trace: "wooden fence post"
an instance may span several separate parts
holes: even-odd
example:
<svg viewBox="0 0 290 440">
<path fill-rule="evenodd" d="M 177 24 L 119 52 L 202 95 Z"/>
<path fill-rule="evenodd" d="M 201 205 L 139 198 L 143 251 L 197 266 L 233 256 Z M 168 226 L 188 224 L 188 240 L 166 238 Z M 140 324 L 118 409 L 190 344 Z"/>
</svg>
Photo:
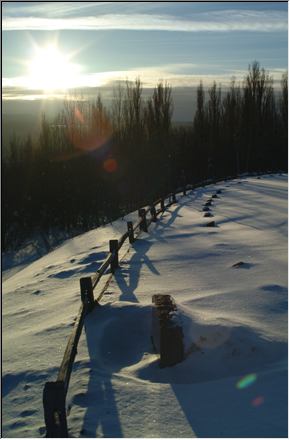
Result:
<svg viewBox="0 0 290 440">
<path fill-rule="evenodd" d="M 163 197 L 160 201 L 160 208 L 163 213 L 165 210 L 164 201 Z"/>
<path fill-rule="evenodd" d="M 178 323 L 177 308 L 173 299 L 170 295 L 156 294 L 152 296 L 152 301 L 155 305 L 152 309 L 152 326 L 151 333 L 152 341 L 156 351 L 160 352 L 160 366 L 162 367 L 175 365 L 176 363 L 181 362 L 184 358 L 184 352 L 183 333 L 181 325 Z"/>
<path fill-rule="evenodd" d="M 55 382 L 46 382 L 43 392 L 43 402 L 44 414 L 46 429 L 46 438 L 69 438 L 67 424 L 65 402 L 66 398 L 66 394 L 63 380 Z"/>
<path fill-rule="evenodd" d="M 111 262 L 111 270 L 113 274 L 116 268 L 117 269 L 119 265 L 118 256 L 118 240 L 110 240 L 109 243 L 109 249 L 111 253 L 113 253 L 114 256 Z"/>
<path fill-rule="evenodd" d="M 138 214 L 139 212 L 139 218 L 140 216 L 142 220 L 140 224 L 140 229 L 144 232 L 148 232 L 146 216 L 145 210 L 146 209 L 143 208 L 139 209 Z"/>
<path fill-rule="evenodd" d="M 128 235 L 130 244 L 134 243 L 135 239 L 134 241 L 134 237 L 133 222 L 132 221 L 128 221 L 127 224 Z"/>
<path fill-rule="evenodd" d="M 152 222 L 156 222 L 157 221 L 156 210 L 155 206 L 153 205 L 150 209 L 151 218 Z"/>
<path fill-rule="evenodd" d="M 84 278 L 80 278 L 80 282 L 81 298 L 83 304 L 86 310 L 86 312 L 90 312 L 94 307 L 94 298 L 92 281 L 91 277 L 82 277 Z"/>
</svg>

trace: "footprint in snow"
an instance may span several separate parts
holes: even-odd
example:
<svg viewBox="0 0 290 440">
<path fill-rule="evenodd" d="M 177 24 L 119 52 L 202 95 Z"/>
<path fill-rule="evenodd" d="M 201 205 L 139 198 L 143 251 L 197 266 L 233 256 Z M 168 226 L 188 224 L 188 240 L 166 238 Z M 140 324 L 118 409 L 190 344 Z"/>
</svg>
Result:
<svg viewBox="0 0 290 440">
<path fill-rule="evenodd" d="M 46 428 L 44 427 L 40 427 L 38 430 L 38 431 L 40 435 L 44 435 L 46 431 Z"/>
<path fill-rule="evenodd" d="M 64 279 L 76 274 L 77 272 L 78 271 L 74 269 L 72 270 L 65 270 L 49 275 L 49 278 L 57 278 Z"/>
<path fill-rule="evenodd" d="M 20 415 L 22 417 L 28 417 L 36 413 L 38 411 L 34 410 L 25 410 L 21 412 Z"/>
<path fill-rule="evenodd" d="M 216 223 L 214 222 L 216 221 L 212 221 L 207 223 L 203 226 L 208 227 L 218 227 Z"/>
<path fill-rule="evenodd" d="M 248 269 L 252 267 L 253 265 L 254 264 L 243 262 L 244 261 L 240 261 L 232 265 L 233 268 L 239 268 Z"/>
<path fill-rule="evenodd" d="M 209 212 L 205 212 L 203 216 L 204 217 L 214 217 L 214 215 L 213 214 Z"/>
<path fill-rule="evenodd" d="M 279 285 L 273 284 L 269 285 L 264 285 L 259 288 L 265 291 L 271 292 L 275 292 L 283 294 L 287 294 L 288 292 L 288 291 L 287 287 Z"/>
<path fill-rule="evenodd" d="M 41 294 L 43 292 L 40 290 L 36 290 L 32 292 L 32 294 L 37 295 Z"/>
</svg>

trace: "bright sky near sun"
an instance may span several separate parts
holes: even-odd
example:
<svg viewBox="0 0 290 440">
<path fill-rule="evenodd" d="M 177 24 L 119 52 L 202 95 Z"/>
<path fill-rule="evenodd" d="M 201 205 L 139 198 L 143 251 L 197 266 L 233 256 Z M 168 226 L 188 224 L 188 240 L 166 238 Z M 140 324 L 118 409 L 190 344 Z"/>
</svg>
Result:
<svg viewBox="0 0 290 440">
<path fill-rule="evenodd" d="M 131 2 L 2 2 L 2 50 L 3 99 L 32 97 L 44 93 L 60 94 L 71 88 L 99 87 L 108 84 L 117 79 L 133 79 L 139 76 L 146 87 L 152 87 L 161 79 L 167 80 L 175 88 L 196 85 L 200 79 L 211 82 L 215 79 L 225 85 L 234 75 L 238 80 L 243 78 L 249 64 L 256 59 L 279 81 L 288 64 L 288 2 L 211 2 L 188 3 L 177 1 L 173 2 Z"/>
</svg>

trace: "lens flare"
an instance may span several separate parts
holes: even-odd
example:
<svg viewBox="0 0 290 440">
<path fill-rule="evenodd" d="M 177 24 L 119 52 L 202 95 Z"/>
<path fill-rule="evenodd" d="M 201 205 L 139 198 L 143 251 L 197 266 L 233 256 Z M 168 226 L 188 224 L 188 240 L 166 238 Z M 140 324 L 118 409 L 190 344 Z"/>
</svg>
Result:
<svg viewBox="0 0 290 440">
<path fill-rule="evenodd" d="M 112 173 L 116 171 L 118 166 L 116 160 L 112 158 L 108 158 L 110 159 L 105 160 L 103 164 L 104 169 L 109 173 Z"/>
<path fill-rule="evenodd" d="M 70 110 L 66 116 L 66 128 L 67 126 L 66 134 L 68 138 L 77 151 L 82 152 L 93 152 L 99 150 L 106 149 L 112 137 L 113 130 L 109 118 L 103 110 L 94 109 L 94 115 L 90 114 L 91 109 L 89 107 L 84 110 L 82 110 L 78 107 L 77 102 L 70 104 L 73 110 L 73 117 L 69 116 L 71 115 Z"/>
<path fill-rule="evenodd" d="M 77 108 L 75 108 L 75 118 L 80 122 L 83 124 L 85 123 L 85 120 L 83 115 L 81 111 Z"/>
<path fill-rule="evenodd" d="M 248 387 L 253 384 L 256 380 L 257 379 L 257 375 L 253 373 L 254 374 L 251 374 L 247 375 L 242 378 L 237 382 L 236 387 L 239 389 L 243 389 Z"/>
<path fill-rule="evenodd" d="M 257 407 L 263 404 L 265 399 L 264 398 L 263 396 L 258 396 L 251 401 L 252 406 Z"/>
</svg>

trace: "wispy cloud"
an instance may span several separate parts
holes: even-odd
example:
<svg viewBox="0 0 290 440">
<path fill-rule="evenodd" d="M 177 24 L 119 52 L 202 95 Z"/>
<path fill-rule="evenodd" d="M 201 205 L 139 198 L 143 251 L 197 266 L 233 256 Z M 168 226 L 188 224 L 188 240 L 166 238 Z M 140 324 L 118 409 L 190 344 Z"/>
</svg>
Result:
<svg viewBox="0 0 290 440">
<path fill-rule="evenodd" d="M 13 2 L 5 2 L 3 5 L 3 15 L 12 16 L 24 16 L 28 17 L 32 16 L 37 17 L 42 16 L 54 18 L 55 17 L 60 17 L 73 16 L 76 14 L 80 14 L 81 11 L 87 10 L 91 10 L 96 12 L 100 8 L 108 7 L 113 2 L 103 2 L 101 1 L 96 3 L 94 2 L 44 2 L 39 3 L 37 2 L 32 2 L 14 5 L 16 4 Z"/>
<path fill-rule="evenodd" d="M 3 30 L 105 30 L 136 30 L 151 31 L 155 30 L 164 31 L 199 32 L 224 32 L 235 31 L 268 32 L 287 31 L 288 27 L 288 20 L 287 13 L 283 11 L 262 11 L 240 10 L 226 10 L 222 11 L 213 11 L 196 13 L 189 17 L 185 18 L 177 18 L 169 15 L 139 14 L 110 14 L 91 16 L 60 18 L 48 18 L 32 16 L 3 16 Z"/>
</svg>

